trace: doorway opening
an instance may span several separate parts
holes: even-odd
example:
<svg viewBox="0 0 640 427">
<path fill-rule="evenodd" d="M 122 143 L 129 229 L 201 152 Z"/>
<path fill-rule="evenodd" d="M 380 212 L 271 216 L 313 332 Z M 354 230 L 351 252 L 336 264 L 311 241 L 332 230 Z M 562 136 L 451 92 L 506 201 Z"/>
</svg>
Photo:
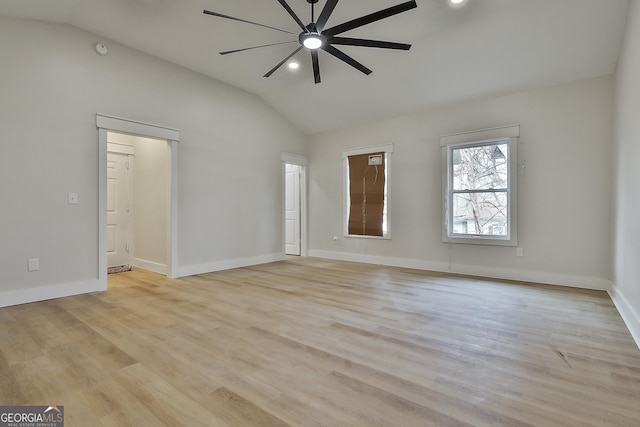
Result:
<svg viewBox="0 0 640 427">
<path fill-rule="evenodd" d="M 108 131 L 107 137 L 107 268 L 109 273 L 127 271 L 134 267 L 165 275 L 167 274 L 167 232 L 169 193 L 170 149 L 167 141 L 158 139 L 131 135 Z"/>
<path fill-rule="evenodd" d="M 307 238 L 307 212 L 306 177 L 308 160 L 304 157 L 286 154 L 282 154 L 283 174 L 283 191 L 284 197 L 283 220 L 283 229 L 284 255 L 306 256 Z"/>
<path fill-rule="evenodd" d="M 107 287 L 107 266 L 131 265 L 166 275 L 170 278 L 175 278 L 177 262 L 177 153 L 180 134 L 178 130 L 115 117 L 98 114 L 96 118 L 99 135 L 99 231 L 98 235 L 99 255 L 98 279 Z"/>
</svg>

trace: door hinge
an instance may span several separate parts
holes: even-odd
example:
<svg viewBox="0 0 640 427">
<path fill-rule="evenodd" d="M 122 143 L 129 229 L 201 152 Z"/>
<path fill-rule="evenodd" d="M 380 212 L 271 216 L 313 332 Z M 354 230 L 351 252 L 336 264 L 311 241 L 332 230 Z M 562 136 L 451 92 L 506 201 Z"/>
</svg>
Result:
<svg viewBox="0 0 640 427">
<path fill-rule="evenodd" d="M 130 168 L 130 165 L 128 161 L 125 163 L 125 165 L 127 170 L 131 169 Z"/>
<path fill-rule="evenodd" d="M 126 252 L 128 253 L 130 252 L 130 248 L 129 244 L 126 244 L 125 247 Z"/>
</svg>

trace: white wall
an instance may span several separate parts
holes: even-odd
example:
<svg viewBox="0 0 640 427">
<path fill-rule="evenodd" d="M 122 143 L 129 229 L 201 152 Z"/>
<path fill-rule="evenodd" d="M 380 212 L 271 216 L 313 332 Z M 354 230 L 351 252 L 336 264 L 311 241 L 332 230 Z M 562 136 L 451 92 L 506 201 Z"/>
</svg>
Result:
<svg viewBox="0 0 640 427">
<path fill-rule="evenodd" d="M 2 143 L 0 162 L 0 224 L 0 306 L 99 289 L 97 241 L 98 137 L 95 121 L 97 112 L 180 129 L 181 133 L 178 164 L 178 274 L 206 271 L 221 267 L 271 260 L 282 255 L 282 201 L 281 152 L 307 155 L 306 137 L 256 96 L 118 44 L 69 26 L 0 17 L 0 136 Z M 110 53 L 102 58 L 92 48 L 99 41 L 107 43 Z M 27 258 L 40 258 L 40 272 L 27 272 Z M 79 193 L 79 204 L 73 207 L 67 204 L 67 192 Z"/>
<path fill-rule="evenodd" d="M 615 96 L 615 140 L 616 144 L 615 161 L 616 192 L 615 197 L 615 262 L 613 299 L 637 342 L 640 346 L 640 171 L 640 78 L 640 4 L 637 0 L 631 0 L 627 24 L 616 75 Z"/>
<path fill-rule="evenodd" d="M 169 219 L 170 160 L 171 154 L 168 142 L 148 138 L 134 137 L 135 154 L 134 158 L 133 185 L 133 235 L 134 241 L 133 254 L 134 258 L 133 266 L 164 274 L 167 274 L 168 217 Z"/>
<path fill-rule="evenodd" d="M 612 132 L 613 78 L 609 76 L 477 101 L 379 122 L 366 126 L 314 135 L 310 144 L 310 255 L 480 275 L 602 289 L 611 286 L 612 172 L 611 136 Z M 520 124 L 519 159 L 526 161 L 525 174 L 519 177 L 519 246 L 524 247 L 524 257 L 516 257 L 516 248 L 452 244 L 441 243 L 441 166 L 440 135 L 506 125 Z M 392 241 L 342 237 L 343 176 L 341 152 L 345 149 L 388 143 L 394 143 L 390 182 Z M 333 235 L 341 237 L 338 245 L 332 242 Z"/>
</svg>

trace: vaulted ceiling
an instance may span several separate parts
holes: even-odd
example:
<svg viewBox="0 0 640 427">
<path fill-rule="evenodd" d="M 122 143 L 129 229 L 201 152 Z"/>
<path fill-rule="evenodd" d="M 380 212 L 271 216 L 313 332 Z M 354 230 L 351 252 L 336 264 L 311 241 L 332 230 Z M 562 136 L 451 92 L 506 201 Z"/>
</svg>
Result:
<svg viewBox="0 0 640 427">
<path fill-rule="evenodd" d="M 302 66 L 294 72 L 282 67 L 268 78 L 262 76 L 297 47 L 296 36 L 266 28 L 202 14 L 205 9 L 298 33 L 301 29 L 277 0 L 1 0 L 0 15 L 69 24 L 117 42 L 180 65 L 251 92 L 262 98 L 303 131 L 309 134 L 411 113 L 466 100 L 610 74 L 614 72 L 625 24 L 628 0 L 468 0 L 461 6 L 451 6 L 448 0 L 417 0 L 417 8 L 347 32 L 341 36 L 383 40 L 412 44 L 410 51 L 344 46 L 340 49 L 374 71 L 368 76 L 323 51 L 319 55 L 322 82 L 315 85 L 310 54 L 304 49 L 295 56 Z M 401 3 L 406 0 L 340 0 L 327 23 L 328 27 Z M 306 0 L 288 0 L 289 5 L 305 24 L 311 21 L 310 6 Z M 217 52 L 291 40 L 295 42 L 221 56 Z M 326 1 L 319 0 L 316 6 L 316 18 Z"/>
</svg>

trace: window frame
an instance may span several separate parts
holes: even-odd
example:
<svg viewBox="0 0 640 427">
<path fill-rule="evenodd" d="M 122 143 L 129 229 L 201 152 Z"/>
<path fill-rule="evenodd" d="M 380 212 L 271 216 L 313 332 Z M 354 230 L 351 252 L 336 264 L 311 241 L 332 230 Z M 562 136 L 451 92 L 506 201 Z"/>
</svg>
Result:
<svg viewBox="0 0 640 427">
<path fill-rule="evenodd" d="M 449 243 L 504 246 L 518 246 L 517 188 L 518 166 L 518 150 L 519 124 L 500 127 L 446 135 L 441 136 L 440 142 L 442 158 L 442 242 Z M 499 144 L 507 144 L 508 153 L 507 204 L 507 236 L 494 236 L 486 235 L 453 233 L 453 212 L 451 208 L 454 194 L 453 185 L 453 149 Z"/>
<path fill-rule="evenodd" d="M 384 144 L 382 145 L 370 146 L 352 149 L 347 149 L 342 151 L 343 167 L 343 238 L 353 238 L 387 240 L 391 239 L 390 203 L 391 185 L 390 177 L 391 173 L 391 162 L 393 150 L 393 144 Z M 381 236 L 359 235 L 349 234 L 348 228 L 350 204 L 349 177 L 349 164 L 348 157 L 357 155 L 378 153 L 385 152 L 385 204 L 386 232 Z"/>
</svg>

